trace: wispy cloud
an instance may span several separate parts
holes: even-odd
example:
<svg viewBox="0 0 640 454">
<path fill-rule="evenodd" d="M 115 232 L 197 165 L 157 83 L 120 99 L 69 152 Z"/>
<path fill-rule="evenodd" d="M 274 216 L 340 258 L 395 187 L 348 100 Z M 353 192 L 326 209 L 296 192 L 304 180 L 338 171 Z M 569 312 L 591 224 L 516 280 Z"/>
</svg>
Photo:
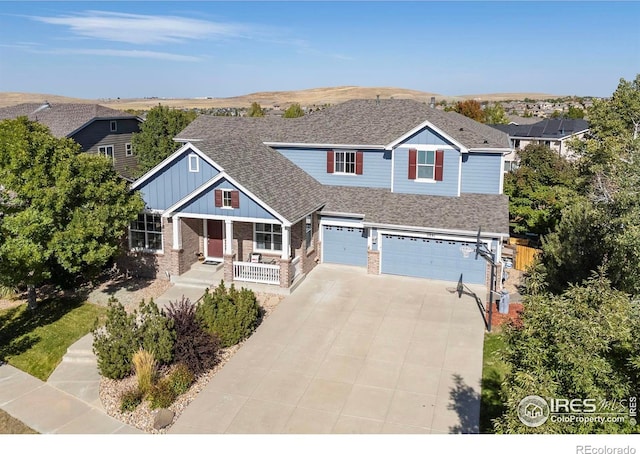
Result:
<svg viewBox="0 0 640 454">
<path fill-rule="evenodd" d="M 49 24 L 65 26 L 74 34 L 82 37 L 133 44 L 148 44 L 177 43 L 206 38 L 222 38 L 240 36 L 248 32 L 248 26 L 234 23 L 218 22 L 175 16 L 145 15 L 98 11 L 88 11 L 77 14 L 53 17 L 37 16 L 29 17 L 33 20 Z"/>
<path fill-rule="evenodd" d="M 162 52 L 149 51 L 145 50 L 129 50 L 107 49 L 53 49 L 51 50 L 38 52 L 41 53 L 64 55 L 78 55 L 101 56 L 113 57 L 140 58 L 175 61 L 192 62 L 202 61 L 200 57 L 185 55 Z"/>
</svg>

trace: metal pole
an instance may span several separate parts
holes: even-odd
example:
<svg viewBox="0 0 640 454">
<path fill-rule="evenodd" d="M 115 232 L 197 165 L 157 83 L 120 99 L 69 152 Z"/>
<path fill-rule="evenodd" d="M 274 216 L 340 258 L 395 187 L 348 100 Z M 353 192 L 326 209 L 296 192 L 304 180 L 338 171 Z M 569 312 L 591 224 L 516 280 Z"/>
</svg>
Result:
<svg viewBox="0 0 640 454">
<path fill-rule="evenodd" d="M 488 332 L 491 332 L 492 324 L 493 300 L 494 302 L 494 291 L 495 269 L 495 256 L 496 255 L 492 254 L 491 267 L 490 288 L 489 309 L 488 328 Z"/>
</svg>

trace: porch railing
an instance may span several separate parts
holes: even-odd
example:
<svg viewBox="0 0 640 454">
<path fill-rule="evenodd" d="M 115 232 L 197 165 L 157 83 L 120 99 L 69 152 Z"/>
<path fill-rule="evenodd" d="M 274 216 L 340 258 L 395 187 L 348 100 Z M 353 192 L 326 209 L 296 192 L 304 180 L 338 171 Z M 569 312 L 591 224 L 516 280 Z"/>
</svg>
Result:
<svg viewBox="0 0 640 454">
<path fill-rule="evenodd" d="M 258 263 L 240 262 L 233 261 L 234 276 L 233 274 L 234 280 L 241 281 L 271 284 L 280 284 L 280 265 Z"/>
</svg>

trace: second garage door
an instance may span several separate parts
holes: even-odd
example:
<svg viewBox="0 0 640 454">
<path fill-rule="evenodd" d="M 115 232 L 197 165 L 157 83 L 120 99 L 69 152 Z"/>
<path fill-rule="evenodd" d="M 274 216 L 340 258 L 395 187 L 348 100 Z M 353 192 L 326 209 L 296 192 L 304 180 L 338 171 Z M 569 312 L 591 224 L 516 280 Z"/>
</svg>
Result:
<svg viewBox="0 0 640 454">
<path fill-rule="evenodd" d="M 325 225 L 323 228 L 323 262 L 360 266 L 367 266 L 367 239 L 366 232 L 363 228 L 336 226 Z"/>
<path fill-rule="evenodd" d="M 482 257 L 475 258 L 475 242 L 453 241 L 397 235 L 382 234 L 381 273 L 383 273 L 458 282 L 461 276 L 464 283 L 475 284 L 485 284 L 486 263 Z"/>
</svg>

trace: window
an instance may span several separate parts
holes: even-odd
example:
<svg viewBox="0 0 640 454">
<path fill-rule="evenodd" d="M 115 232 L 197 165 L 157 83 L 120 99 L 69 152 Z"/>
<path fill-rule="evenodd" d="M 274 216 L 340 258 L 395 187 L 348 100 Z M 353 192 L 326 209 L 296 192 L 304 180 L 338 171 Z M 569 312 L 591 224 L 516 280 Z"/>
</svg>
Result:
<svg viewBox="0 0 640 454">
<path fill-rule="evenodd" d="M 306 248 L 308 249 L 312 247 L 313 229 L 312 216 L 310 215 L 306 217 L 305 226 L 305 240 Z"/>
<path fill-rule="evenodd" d="M 111 122 L 110 120 L 110 131 L 112 132 L 116 132 L 117 130 L 117 122 L 116 120 L 112 120 Z"/>
<path fill-rule="evenodd" d="M 282 234 L 281 225 L 275 224 L 257 223 L 255 226 L 255 249 L 269 251 L 282 251 Z"/>
<path fill-rule="evenodd" d="M 417 156 L 417 179 L 434 179 L 435 169 L 435 150 L 424 151 L 426 150 L 419 150 Z"/>
<path fill-rule="evenodd" d="M 130 143 L 125 143 L 125 155 L 128 156 L 133 156 L 132 144 Z"/>
<path fill-rule="evenodd" d="M 520 148 L 520 139 L 515 139 L 514 142 L 514 148 Z"/>
<path fill-rule="evenodd" d="M 335 173 L 343 173 L 356 174 L 356 153 L 349 151 L 339 151 L 335 153 Z"/>
<path fill-rule="evenodd" d="M 235 209 L 240 208 L 240 202 L 239 191 L 230 189 L 216 189 L 214 192 L 214 204 L 216 208 Z"/>
<path fill-rule="evenodd" d="M 189 166 L 189 172 L 191 172 L 195 173 L 199 172 L 199 159 L 198 155 L 194 154 L 189 154 L 188 158 Z"/>
<path fill-rule="evenodd" d="M 129 233 L 130 245 L 131 249 L 157 251 L 162 251 L 162 222 L 161 215 L 150 213 L 140 213 L 136 221 L 131 223 Z"/>
<path fill-rule="evenodd" d="M 98 149 L 99 154 L 103 155 L 112 159 L 113 159 L 114 155 L 114 146 L 112 145 L 108 145 L 104 146 L 99 146 Z"/>
</svg>

